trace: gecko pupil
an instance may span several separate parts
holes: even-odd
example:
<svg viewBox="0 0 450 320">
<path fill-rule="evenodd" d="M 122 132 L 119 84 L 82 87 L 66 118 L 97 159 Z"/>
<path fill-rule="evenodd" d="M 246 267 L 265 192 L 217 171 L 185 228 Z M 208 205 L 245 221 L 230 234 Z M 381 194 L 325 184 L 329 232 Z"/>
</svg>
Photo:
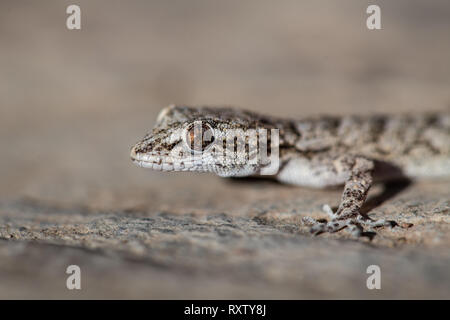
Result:
<svg viewBox="0 0 450 320">
<path fill-rule="evenodd" d="M 188 144 L 190 149 L 194 151 L 203 151 L 210 145 L 214 142 L 213 130 L 209 124 L 203 122 L 201 123 L 195 123 L 190 126 L 187 132 L 186 141 Z"/>
</svg>

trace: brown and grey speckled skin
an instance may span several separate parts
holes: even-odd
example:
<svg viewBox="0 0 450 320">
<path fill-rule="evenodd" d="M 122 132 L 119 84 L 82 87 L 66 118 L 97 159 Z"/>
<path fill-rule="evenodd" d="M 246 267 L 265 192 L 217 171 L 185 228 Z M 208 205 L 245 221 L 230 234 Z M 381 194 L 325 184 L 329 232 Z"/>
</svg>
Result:
<svg viewBox="0 0 450 320">
<path fill-rule="evenodd" d="M 344 190 L 338 210 L 334 214 L 327 204 L 323 209 L 331 216 L 330 222 L 321 223 L 307 217 L 304 222 L 311 225 L 313 233 L 335 232 L 347 227 L 359 235 L 364 235 L 363 226 L 378 227 L 396 224 L 382 220 L 374 221 L 359 213 L 374 179 L 382 181 L 404 177 L 416 178 L 425 177 L 438 177 L 450 175 L 450 115 L 448 111 L 429 113 L 402 115 L 347 116 L 339 117 L 324 116 L 295 120 L 262 115 L 252 112 L 226 107 L 215 108 L 207 107 L 169 106 L 161 111 L 154 129 L 132 148 L 131 155 L 133 161 L 141 166 L 164 171 L 187 171 L 212 172 L 222 176 L 243 176 L 258 175 L 266 164 L 258 162 L 251 164 L 241 160 L 245 158 L 245 150 L 253 150 L 256 146 L 247 146 L 240 155 L 238 150 L 234 161 L 219 161 L 212 153 L 210 148 L 192 154 L 186 147 L 183 138 L 185 128 L 196 121 L 204 121 L 211 126 L 216 141 L 221 141 L 234 131 L 263 128 L 268 129 L 279 129 L 279 147 L 280 169 L 274 177 L 280 182 L 303 186 L 322 188 L 344 184 Z"/>
</svg>

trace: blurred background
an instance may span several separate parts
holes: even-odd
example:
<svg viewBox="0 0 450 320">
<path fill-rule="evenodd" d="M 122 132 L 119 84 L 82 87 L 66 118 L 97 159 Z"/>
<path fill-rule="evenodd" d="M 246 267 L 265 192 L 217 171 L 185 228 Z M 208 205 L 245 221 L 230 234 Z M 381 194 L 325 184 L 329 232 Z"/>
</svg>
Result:
<svg viewBox="0 0 450 320">
<path fill-rule="evenodd" d="M 446 0 L 346 1 L 249 0 L 243 1 L 172 0 L 168 1 L 63 0 L 27 1 L 2 0 L 0 6 L 0 199 L 3 204 L 25 199 L 61 208 L 87 208 L 91 210 L 128 211 L 139 210 L 148 215 L 165 210 L 180 212 L 222 211 L 229 207 L 242 207 L 251 193 L 254 201 L 278 197 L 269 193 L 253 194 L 244 187 L 235 187 L 208 175 L 180 174 L 164 174 L 135 167 L 129 159 L 129 148 L 151 129 L 159 111 L 169 104 L 230 105 L 275 115 L 294 117 L 323 113 L 328 114 L 389 112 L 393 113 L 445 109 L 450 105 L 450 2 Z M 67 30 L 66 6 L 77 3 L 81 8 L 81 30 Z M 370 3 L 381 6 L 381 30 L 368 30 L 366 8 Z M 332 193 L 331 200 L 340 193 Z"/>
</svg>

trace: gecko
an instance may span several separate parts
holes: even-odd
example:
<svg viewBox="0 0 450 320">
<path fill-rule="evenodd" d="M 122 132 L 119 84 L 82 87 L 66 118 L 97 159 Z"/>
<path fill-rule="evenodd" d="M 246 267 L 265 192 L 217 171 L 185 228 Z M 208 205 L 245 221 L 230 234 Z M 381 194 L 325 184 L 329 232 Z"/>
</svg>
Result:
<svg viewBox="0 0 450 320">
<path fill-rule="evenodd" d="M 161 171 L 189 171 L 214 173 L 222 177 L 259 176 L 272 161 L 255 156 L 257 148 L 272 146 L 276 140 L 277 160 L 277 170 L 268 177 L 283 183 L 305 187 L 322 188 L 344 186 L 339 206 L 334 210 L 325 203 L 323 209 L 330 219 L 317 220 L 307 216 L 302 219 L 303 223 L 309 226 L 312 234 L 331 233 L 346 229 L 358 237 L 372 232 L 375 228 L 400 226 L 397 222 L 383 219 L 373 220 L 361 211 L 371 186 L 376 182 L 384 182 L 407 177 L 414 179 L 426 177 L 437 178 L 450 175 L 450 111 L 446 111 L 403 114 L 386 114 L 327 116 L 323 115 L 298 118 L 283 118 L 225 106 L 198 106 L 171 105 L 160 111 L 153 129 L 131 148 L 131 160 L 139 166 Z M 260 143 L 259 129 L 265 129 L 267 144 Z M 257 139 L 249 139 L 245 132 L 256 132 Z M 224 143 L 231 137 L 231 149 Z M 228 157 L 224 157 L 224 150 L 230 151 Z M 245 147 L 237 149 L 238 141 Z M 271 134 L 275 128 L 277 136 Z"/>
</svg>

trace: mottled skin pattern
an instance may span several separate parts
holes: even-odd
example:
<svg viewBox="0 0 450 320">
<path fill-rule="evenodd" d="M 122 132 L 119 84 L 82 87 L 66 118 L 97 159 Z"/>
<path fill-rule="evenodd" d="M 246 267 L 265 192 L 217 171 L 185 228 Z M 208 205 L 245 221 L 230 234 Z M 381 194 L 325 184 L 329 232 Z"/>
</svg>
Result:
<svg viewBox="0 0 450 320">
<path fill-rule="evenodd" d="M 303 186 L 321 188 L 345 184 L 339 208 L 333 213 L 329 206 L 325 204 L 324 209 L 330 216 L 330 222 L 320 222 L 305 217 L 304 222 L 312 226 L 311 231 L 316 234 L 324 232 L 334 232 L 347 228 L 359 235 L 365 235 L 364 227 L 371 228 L 397 224 L 385 220 L 374 221 L 359 213 L 374 179 L 381 181 L 403 177 L 438 177 L 450 175 L 450 112 L 396 115 L 348 116 L 340 117 L 320 116 L 296 120 L 279 118 L 227 107 L 216 108 L 205 107 L 169 106 L 161 111 L 154 129 L 132 148 L 131 158 L 138 165 L 164 171 L 187 171 L 212 172 L 224 177 L 258 175 L 267 163 L 260 162 L 249 164 L 245 161 L 245 154 L 236 150 L 235 158 L 226 161 L 217 158 L 212 152 L 212 148 L 201 149 L 194 152 L 187 147 L 182 138 L 186 136 L 185 129 L 195 121 L 204 121 L 211 127 L 214 140 L 210 145 L 220 145 L 232 130 L 245 130 L 261 128 L 272 129 L 279 129 L 279 150 L 280 168 L 274 178 L 281 182 Z M 247 153 L 257 148 L 251 142 L 245 141 Z"/>
</svg>

